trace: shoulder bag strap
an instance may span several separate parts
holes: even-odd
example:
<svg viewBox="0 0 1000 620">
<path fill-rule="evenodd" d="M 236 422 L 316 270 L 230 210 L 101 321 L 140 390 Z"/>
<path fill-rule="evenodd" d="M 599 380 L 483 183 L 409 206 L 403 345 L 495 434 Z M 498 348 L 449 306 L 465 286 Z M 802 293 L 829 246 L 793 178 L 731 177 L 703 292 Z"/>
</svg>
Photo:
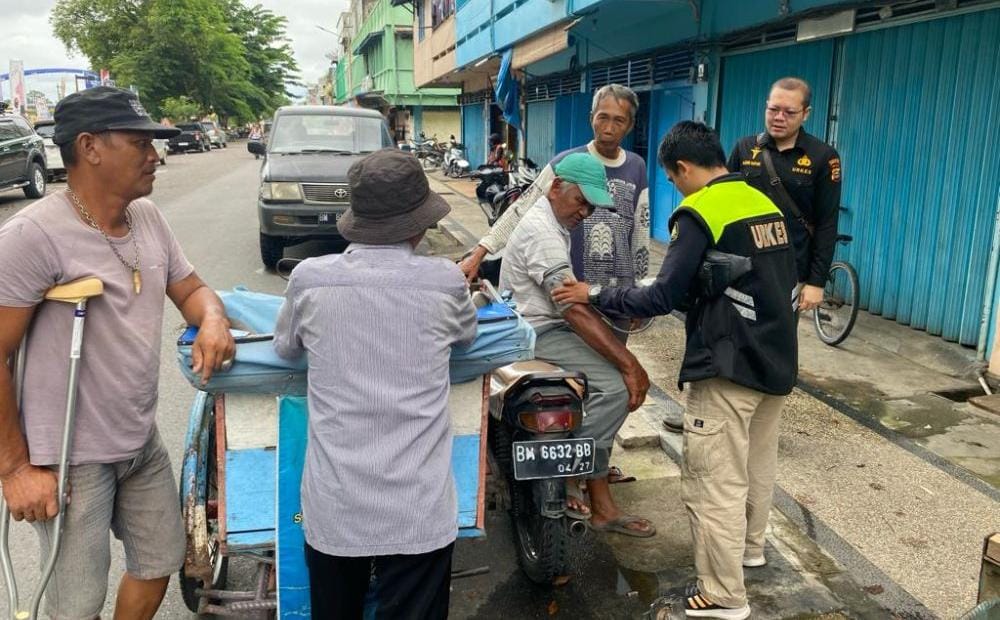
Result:
<svg viewBox="0 0 1000 620">
<path fill-rule="evenodd" d="M 768 149 L 764 143 L 764 135 L 763 133 L 758 136 L 757 145 L 761 150 L 761 157 L 769 179 L 769 184 L 775 195 L 771 198 L 777 198 L 778 206 L 783 207 L 785 211 L 797 220 L 807 231 L 810 236 L 813 236 L 814 226 L 806 220 L 798 206 L 788 193 L 776 171 Z"/>
</svg>

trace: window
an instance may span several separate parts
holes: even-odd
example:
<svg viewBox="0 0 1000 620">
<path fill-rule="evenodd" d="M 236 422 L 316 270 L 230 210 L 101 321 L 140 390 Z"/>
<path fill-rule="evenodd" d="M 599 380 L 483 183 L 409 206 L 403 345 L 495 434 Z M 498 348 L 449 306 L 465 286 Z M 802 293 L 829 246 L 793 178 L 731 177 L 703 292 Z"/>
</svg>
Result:
<svg viewBox="0 0 1000 620">
<path fill-rule="evenodd" d="M 25 119 L 18 117 L 14 117 L 14 123 L 15 127 L 20 137 L 29 137 L 34 135 L 34 131 Z"/>
<path fill-rule="evenodd" d="M 432 28 L 435 28 L 449 17 L 455 14 L 456 10 L 456 0 L 431 0 L 432 4 Z"/>
<path fill-rule="evenodd" d="M 21 138 L 12 120 L 4 119 L 0 121 L 0 142 L 13 140 Z"/>
<path fill-rule="evenodd" d="M 393 145 L 382 119 L 350 116 L 290 114 L 278 117 L 270 146 L 271 153 L 301 153 L 314 152 L 369 153 Z"/>
</svg>

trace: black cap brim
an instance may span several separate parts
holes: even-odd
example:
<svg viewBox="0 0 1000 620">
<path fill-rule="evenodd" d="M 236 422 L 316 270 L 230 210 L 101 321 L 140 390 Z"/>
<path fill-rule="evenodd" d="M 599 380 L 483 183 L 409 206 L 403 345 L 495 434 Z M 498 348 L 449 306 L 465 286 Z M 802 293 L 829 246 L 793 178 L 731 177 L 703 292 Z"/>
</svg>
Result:
<svg viewBox="0 0 1000 620">
<path fill-rule="evenodd" d="M 131 131 L 152 132 L 155 139 L 168 139 L 183 133 L 180 129 L 153 122 L 136 119 L 136 120 L 123 123 L 108 124 L 107 131 Z"/>
</svg>

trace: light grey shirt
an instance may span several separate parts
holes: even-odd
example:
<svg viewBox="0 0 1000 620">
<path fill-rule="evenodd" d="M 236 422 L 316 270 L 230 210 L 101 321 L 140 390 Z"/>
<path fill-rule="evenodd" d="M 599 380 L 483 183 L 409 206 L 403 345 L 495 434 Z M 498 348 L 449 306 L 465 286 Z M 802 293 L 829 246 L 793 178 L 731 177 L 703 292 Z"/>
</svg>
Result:
<svg viewBox="0 0 1000 620">
<path fill-rule="evenodd" d="M 541 196 L 523 216 L 507 242 L 505 255 L 501 267 L 499 283 L 501 290 L 511 291 L 519 313 L 540 333 L 564 323 L 563 314 L 567 306 L 555 304 L 551 297 L 551 290 L 572 274 L 570 259 L 570 232 L 558 222 L 547 197 Z"/>
<path fill-rule="evenodd" d="M 134 232 L 111 240 L 127 261 L 134 259 L 136 245 L 140 255 L 142 294 L 134 293 L 132 274 L 117 258 L 103 235 L 82 221 L 63 190 L 40 199 L 7 220 L 0 229 L 0 307 L 37 307 L 29 332 L 21 421 L 33 465 L 46 465 L 58 463 L 64 418 L 74 306 L 63 302 L 42 302 L 46 289 L 91 275 L 104 282 L 104 294 L 89 301 L 82 343 L 75 427 L 70 462 L 75 464 L 120 462 L 137 456 L 153 432 L 157 402 L 162 325 L 166 287 L 189 276 L 194 271 L 160 212 L 149 199 L 138 199 L 129 205 Z"/>
<path fill-rule="evenodd" d="M 417 256 L 409 243 L 387 246 L 352 244 L 343 254 L 307 259 L 292 274 L 276 324 L 274 346 L 280 356 L 291 359 L 308 353 L 309 435 L 301 489 L 306 542 L 316 550 L 329 555 L 353 557 L 425 553 L 449 545 L 457 536 L 457 499 L 451 464 L 452 436 L 448 407 L 450 347 L 470 344 L 476 337 L 476 313 L 464 277 L 456 265 L 445 259 Z"/>
</svg>

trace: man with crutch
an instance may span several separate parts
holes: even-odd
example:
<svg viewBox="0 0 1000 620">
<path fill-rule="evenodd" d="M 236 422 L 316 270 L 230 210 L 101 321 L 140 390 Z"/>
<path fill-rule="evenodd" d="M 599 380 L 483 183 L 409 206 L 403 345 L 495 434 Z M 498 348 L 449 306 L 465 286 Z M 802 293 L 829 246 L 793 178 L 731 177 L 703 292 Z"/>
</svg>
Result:
<svg viewBox="0 0 1000 620">
<path fill-rule="evenodd" d="M 182 566 L 185 544 L 175 477 L 155 422 L 164 295 L 178 307 L 187 322 L 201 327 L 194 348 L 194 368 L 206 379 L 233 357 L 235 349 L 222 303 L 193 270 L 160 212 L 150 200 L 157 157 L 151 140 L 176 135 L 176 130 L 152 122 L 133 92 L 99 86 L 67 97 L 55 109 L 55 140 L 66 164 L 68 187 L 26 207 L 0 227 L 0 263 L 5 267 L 0 283 L 0 485 L 11 518 L 31 522 L 39 536 L 43 567 L 54 546 L 58 556 L 45 593 L 47 617 L 92 619 L 100 615 L 106 594 L 110 559 L 109 529 L 125 547 L 126 570 L 117 592 L 115 618 L 153 618 L 172 574 Z M 44 300 L 51 287 L 93 276 L 103 283 L 103 293 L 89 298 L 74 407 L 66 402 L 70 376 L 69 351 L 81 351 L 80 335 L 73 332 L 75 305 Z M 67 408 L 76 412 L 69 445 L 67 493 L 60 538 L 55 517 L 61 506 L 57 468 L 63 451 L 62 432 Z M 23 381 L 16 389 L 22 400 L 17 407 L 10 360 L 25 335 Z"/>
</svg>

